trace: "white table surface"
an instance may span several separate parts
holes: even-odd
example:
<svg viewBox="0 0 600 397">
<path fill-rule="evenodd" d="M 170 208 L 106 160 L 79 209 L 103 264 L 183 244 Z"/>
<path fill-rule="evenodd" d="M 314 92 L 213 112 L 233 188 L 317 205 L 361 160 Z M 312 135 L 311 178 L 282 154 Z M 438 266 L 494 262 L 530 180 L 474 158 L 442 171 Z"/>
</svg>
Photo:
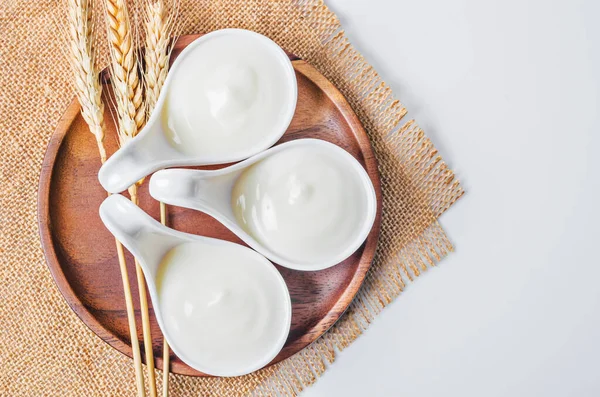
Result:
<svg viewBox="0 0 600 397">
<path fill-rule="evenodd" d="M 302 394 L 307 397 L 366 396 L 600 396 L 600 161 L 596 158 L 600 144 L 600 1 L 507 0 L 327 0 L 328 5 L 338 14 L 352 43 L 366 56 L 425 130 L 468 192 L 440 221 L 457 250 L 409 286 L 398 299 L 384 310 L 362 336 L 341 354 L 321 379 Z"/>
</svg>

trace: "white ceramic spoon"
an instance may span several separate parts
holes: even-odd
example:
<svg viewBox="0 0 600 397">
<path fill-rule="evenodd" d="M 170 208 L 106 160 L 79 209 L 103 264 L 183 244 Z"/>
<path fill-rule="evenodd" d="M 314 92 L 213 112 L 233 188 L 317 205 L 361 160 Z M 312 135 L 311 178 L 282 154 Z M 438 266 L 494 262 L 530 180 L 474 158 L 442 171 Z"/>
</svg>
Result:
<svg viewBox="0 0 600 397">
<path fill-rule="evenodd" d="M 312 271 L 324 269 L 340 263 L 357 250 L 367 237 L 375 220 L 377 205 L 375 191 L 370 178 L 360 163 L 343 149 L 326 141 L 314 139 L 299 139 L 279 145 L 239 163 L 222 169 L 213 171 L 178 169 L 161 170 L 155 173 L 150 180 L 150 193 L 154 198 L 167 204 L 199 210 L 208 214 L 218 220 L 252 248 L 279 265 L 297 270 Z M 272 158 L 272 156 L 303 166 L 309 166 L 320 159 L 324 157 L 336 162 L 342 171 L 340 177 L 346 178 L 338 183 L 334 178 L 324 183 L 335 185 L 335 191 L 326 191 L 334 194 L 330 203 L 323 199 L 323 191 L 313 191 L 318 184 L 315 179 L 297 172 L 284 173 L 283 179 L 265 171 L 272 184 L 279 186 L 297 183 L 289 192 L 293 196 L 299 189 L 311 192 L 306 199 L 307 205 L 286 204 L 287 191 L 281 206 L 284 211 L 301 211 L 286 219 L 296 219 L 297 225 L 284 225 L 276 233 L 287 229 L 290 240 L 287 249 L 269 243 L 254 233 L 236 217 L 232 195 L 241 175 L 252 166 Z M 253 204 L 257 210 L 249 216 L 255 218 L 270 217 L 280 222 L 285 214 L 276 212 L 281 209 L 273 207 L 271 212 L 259 214 L 264 207 L 272 205 L 267 200 Z M 251 186 L 250 193 L 265 196 L 266 184 L 258 186 Z M 310 200 L 320 200 L 318 216 L 306 209 L 311 205 Z M 329 218 L 330 213 L 334 213 L 340 209 L 348 213 L 339 213 Z M 315 226 L 314 234 L 310 229 L 313 222 Z M 320 188 L 324 190 L 328 187 L 321 183 Z M 324 173 L 328 166 L 322 166 Z M 317 173 L 322 171 L 317 167 Z"/>
<path fill-rule="evenodd" d="M 297 98 L 297 84 L 294 69 L 288 57 L 282 49 L 270 39 L 255 32 L 239 29 L 225 29 L 209 33 L 197 39 L 183 50 L 172 66 L 151 117 L 138 135 L 109 158 L 99 171 L 100 184 L 109 192 L 117 193 L 125 190 L 136 181 L 159 169 L 175 166 L 221 164 L 242 160 L 260 152 L 273 145 L 285 132 L 294 114 Z M 243 110 L 247 108 L 259 113 L 248 119 L 238 119 Z M 268 101 L 271 107 L 253 105 L 251 101 L 261 99 Z M 216 132 L 225 127 L 227 133 Z M 251 67 L 246 67 L 245 60 L 250 62 Z M 210 121 L 213 127 L 204 124 Z"/>
<path fill-rule="evenodd" d="M 121 195 L 112 195 L 99 206 L 101 219 L 109 230 L 139 261 L 144 273 L 158 323 L 166 339 L 176 355 L 193 368 L 207 374 L 218 376 L 240 376 L 262 368 L 278 354 L 287 339 L 291 322 L 291 300 L 286 284 L 278 271 L 266 258 L 254 251 L 238 244 L 179 232 L 162 225 Z M 191 266 L 197 277 L 190 277 L 184 271 L 186 266 Z M 240 295 L 240 290 L 248 287 L 251 295 Z M 234 312 L 240 319 L 227 317 Z M 231 284 L 231 279 L 238 279 L 237 284 Z M 211 259 L 202 261 L 207 255 Z M 181 256 L 187 252 L 195 253 Z"/>
</svg>

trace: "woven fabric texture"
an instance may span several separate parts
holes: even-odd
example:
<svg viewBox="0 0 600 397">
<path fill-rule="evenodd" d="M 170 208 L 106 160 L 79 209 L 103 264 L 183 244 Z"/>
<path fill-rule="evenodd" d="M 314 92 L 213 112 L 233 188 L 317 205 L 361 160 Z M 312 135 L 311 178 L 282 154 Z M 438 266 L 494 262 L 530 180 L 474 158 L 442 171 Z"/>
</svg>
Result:
<svg viewBox="0 0 600 397">
<path fill-rule="evenodd" d="M 383 194 L 383 213 L 381 235 L 374 262 L 362 288 L 348 310 L 330 331 L 303 351 L 273 367 L 239 378 L 198 378 L 170 375 L 170 395 L 178 396 L 296 395 L 323 374 L 338 352 L 353 342 L 410 281 L 442 259 L 453 248 L 437 220 L 464 192 L 432 144 L 415 122 L 405 117 L 407 111 L 388 86 L 347 39 L 336 16 L 319 0 L 276 1 L 260 0 L 180 0 L 179 5 L 179 27 L 182 34 L 205 32 L 227 27 L 245 28 L 267 35 L 284 48 L 309 62 L 336 85 L 348 100 L 369 134 L 379 162 Z M 132 361 L 109 346 L 89 330 L 69 308 L 56 287 L 45 263 L 39 239 L 36 218 L 36 198 L 41 166 L 46 146 L 61 115 L 73 97 L 70 82 L 71 75 L 64 53 L 64 41 L 58 33 L 66 18 L 65 7 L 54 0 L 4 0 L 0 5 L 0 257 L 0 396 L 130 396 L 136 394 Z M 104 29 L 96 29 L 100 63 L 107 64 Z M 104 26 L 101 4 L 95 4 L 96 26 Z M 132 3 L 133 11 L 143 4 Z"/>
</svg>

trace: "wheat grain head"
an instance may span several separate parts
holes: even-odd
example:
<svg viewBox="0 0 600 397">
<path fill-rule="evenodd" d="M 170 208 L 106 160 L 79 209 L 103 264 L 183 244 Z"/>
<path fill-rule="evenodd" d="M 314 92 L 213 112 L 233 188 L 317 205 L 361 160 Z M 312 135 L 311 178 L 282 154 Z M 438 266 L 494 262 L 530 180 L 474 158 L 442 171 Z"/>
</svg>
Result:
<svg viewBox="0 0 600 397">
<path fill-rule="evenodd" d="M 146 17 L 145 21 L 146 29 L 146 38 L 145 61 L 146 67 L 144 76 L 145 80 L 146 111 L 149 113 L 153 110 L 165 81 L 168 72 L 171 47 L 170 42 L 171 25 L 170 20 L 167 19 L 165 6 L 162 0 L 146 3 Z"/>
<path fill-rule="evenodd" d="M 95 137 L 102 163 L 106 161 L 107 157 L 103 142 L 105 134 L 104 113 L 104 105 L 102 99 L 102 86 L 99 79 L 99 74 L 95 66 L 95 58 L 92 46 L 92 11 L 88 0 L 68 0 L 68 33 L 70 41 L 68 53 L 71 67 L 73 71 L 76 95 L 81 105 L 81 114 Z"/>
<path fill-rule="evenodd" d="M 143 99 L 143 87 L 139 79 L 138 70 L 137 54 L 134 45 L 134 39 L 129 18 L 126 0 L 105 0 L 107 20 L 107 33 L 111 57 L 112 84 L 117 105 L 118 127 L 119 142 L 122 146 L 137 134 L 145 122 L 145 115 Z"/>
</svg>

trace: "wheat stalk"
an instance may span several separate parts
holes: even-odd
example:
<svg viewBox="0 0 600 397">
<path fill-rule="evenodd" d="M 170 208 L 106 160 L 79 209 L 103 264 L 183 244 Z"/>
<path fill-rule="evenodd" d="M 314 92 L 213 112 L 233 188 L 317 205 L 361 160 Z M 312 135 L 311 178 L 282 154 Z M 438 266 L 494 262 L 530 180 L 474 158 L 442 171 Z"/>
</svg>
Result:
<svg viewBox="0 0 600 397">
<path fill-rule="evenodd" d="M 146 110 L 149 116 L 154 109 L 167 76 L 169 64 L 169 58 L 171 49 L 170 40 L 170 33 L 171 25 L 166 17 L 165 6 L 162 0 L 146 3 L 146 21 L 145 19 L 146 33 L 145 64 L 144 82 L 145 84 L 145 102 Z M 168 397 L 169 369 L 169 346 L 165 338 L 163 340 L 163 397 Z M 166 225 L 166 205 L 160 201 L 160 216 L 162 225 Z"/>
<path fill-rule="evenodd" d="M 106 0 L 107 32 L 111 57 L 112 82 L 117 106 L 118 130 L 119 141 L 122 146 L 135 137 L 144 124 L 146 119 L 145 108 L 143 100 L 143 88 L 138 75 L 138 64 L 137 55 L 134 45 L 134 39 L 127 8 L 126 0 Z M 141 268 L 136 258 L 135 262 L 140 302 L 140 307 L 149 385 L 150 397 L 157 397 L 154 366 L 154 359 L 147 298 L 144 276 Z M 133 184 L 129 189 L 131 201 L 138 205 L 137 185 Z"/>
<path fill-rule="evenodd" d="M 167 340 L 163 337 L 163 397 L 168 397 L 169 373 L 169 363 L 170 359 L 169 352 L 169 346 Z M 166 226 L 166 219 L 167 215 L 166 210 L 166 205 L 162 202 L 160 202 L 160 219 L 162 224 Z"/>
<path fill-rule="evenodd" d="M 102 86 L 99 79 L 99 74 L 95 66 L 95 59 L 93 50 L 91 8 L 88 0 L 68 0 L 68 32 L 70 44 L 68 53 L 74 76 L 76 94 L 81 105 L 81 113 L 95 138 L 102 164 L 107 160 L 106 150 L 103 143 L 105 134 L 104 113 L 104 105 L 102 99 Z M 126 307 L 133 354 L 137 389 L 140 396 L 144 396 L 144 391 L 141 356 L 139 348 L 132 296 L 127 271 L 123 247 L 119 241 L 115 239 L 125 297 Z"/>
</svg>

